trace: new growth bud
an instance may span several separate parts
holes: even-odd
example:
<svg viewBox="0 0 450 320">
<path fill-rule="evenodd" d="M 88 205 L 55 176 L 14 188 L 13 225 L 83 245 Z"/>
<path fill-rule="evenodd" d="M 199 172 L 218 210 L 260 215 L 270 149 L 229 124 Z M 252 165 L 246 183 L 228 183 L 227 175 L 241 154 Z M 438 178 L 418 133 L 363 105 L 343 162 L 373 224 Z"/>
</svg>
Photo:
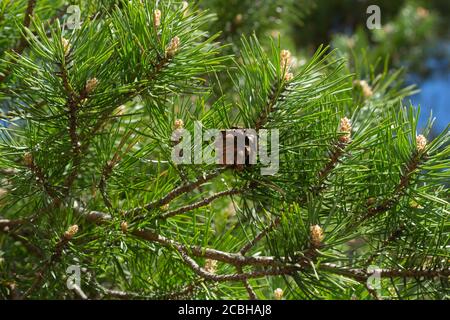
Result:
<svg viewBox="0 0 450 320">
<path fill-rule="evenodd" d="M 282 50 L 280 54 L 280 66 L 283 71 L 287 71 L 289 69 L 291 62 L 291 52 L 288 50 Z"/>
<path fill-rule="evenodd" d="M 182 129 L 184 127 L 184 123 L 182 119 L 176 119 L 174 123 L 175 130 L 176 129 Z"/>
<path fill-rule="evenodd" d="M 176 36 L 172 38 L 169 44 L 166 49 L 166 57 L 169 58 L 173 58 L 178 50 L 180 45 L 180 40 L 178 36 Z"/>
<path fill-rule="evenodd" d="M 282 300 L 283 296 L 283 290 L 280 288 L 278 288 L 274 290 L 274 296 L 275 300 Z"/>
<path fill-rule="evenodd" d="M 206 271 L 213 274 L 216 273 L 217 269 L 217 261 L 212 259 L 206 259 L 205 264 L 205 268 L 204 266 L 205 271 Z"/>
<path fill-rule="evenodd" d="M 240 13 L 236 15 L 234 19 L 235 26 L 236 25 L 240 25 L 243 21 L 243 15 Z"/>
<path fill-rule="evenodd" d="M 370 86 L 365 80 L 355 80 L 354 83 L 355 85 L 360 87 L 362 89 L 363 95 L 366 98 L 370 98 L 373 94 L 372 88 Z"/>
<path fill-rule="evenodd" d="M 126 221 L 122 221 L 120 226 L 123 233 L 127 233 L 128 229 L 128 223 Z"/>
<path fill-rule="evenodd" d="M 29 152 L 28 152 L 24 154 L 23 159 L 24 164 L 29 167 L 33 165 L 33 160 L 34 162 L 32 154 Z"/>
<path fill-rule="evenodd" d="M 339 137 L 339 140 L 344 143 L 349 143 L 351 139 L 351 134 L 352 128 L 351 121 L 346 117 L 345 117 L 340 120 L 340 122 L 339 131 L 345 133 L 345 134 Z"/>
<path fill-rule="evenodd" d="M 79 229 L 78 225 L 71 225 L 64 234 L 64 238 L 67 240 L 71 240 L 76 233 L 77 233 Z"/>
<path fill-rule="evenodd" d="M 284 79 L 286 82 L 290 82 L 293 78 L 294 77 L 293 73 L 289 72 L 285 74 Z"/>
<path fill-rule="evenodd" d="M 86 83 L 85 89 L 88 94 L 94 91 L 97 87 L 99 82 L 96 78 L 91 78 L 93 79 L 89 79 Z"/>
<path fill-rule="evenodd" d="M 153 24 L 155 28 L 158 28 L 160 26 L 161 22 L 161 11 L 159 9 L 155 9 L 153 12 Z"/>
<path fill-rule="evenodd" d="M 67 56 L 67 55 L 69 52 L 71 48 L 70 42 L 66 39 L 63 37 L 62 36 L 61 41 L 62 43 L 65 56 Z"/>
<path fill-rule="evenodd" d="M 189 5 L 187 1 L 182 1 L 182 3 L 181 12 L 182 12 L 184 17 L 186 17 L 189 11 L 187 10 Z"/>
<path fill-rule="evenodd" d="M 322 228 L 318 225 L 314 225 L 310 227 L 310 236 L 312 245 L 317 248 L 318 247 L 320 247 L 322 243 L 322 241 L 324 237 Z"/>
<path fill-rule="evenodd" d="M 416 137 L 416 141 L 417 151 L 422 152 L 424 151 L 427 145 L 427 139 L 422 135 L 417 135 Z"/>
<path fill-rule="evenodd" d="M 416 12 L 417 16 L 422 19 L 427 18 L 429 15 L 429 10 L 426 9 L 422 7 L 417 7 Z"/>
</svg>

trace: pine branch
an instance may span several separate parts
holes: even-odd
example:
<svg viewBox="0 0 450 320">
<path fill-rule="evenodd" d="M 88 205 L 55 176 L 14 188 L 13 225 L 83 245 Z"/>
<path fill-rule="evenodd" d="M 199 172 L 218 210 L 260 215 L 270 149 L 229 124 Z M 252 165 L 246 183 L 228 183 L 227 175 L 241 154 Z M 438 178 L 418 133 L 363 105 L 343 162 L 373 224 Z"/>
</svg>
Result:
<svg viewBox="0 0 450 320">
<path fill-rule="evenodd" d="M 37 1 L 24 0 L 18 6 L 6 6 L 5 18 L 22 16 L 20 11 L 26 6 L 22 32 L 10 47 L 25 45 L 28 49 L 11 50 L 0 81 L 17 78 L 17 83 L 4 83 L 0 93 L 10 111 L 0 124 L 0 183 L 8 184 L 0 197 L 0 206 L 5 219 L 0 218 L 0 236 L 10 248 L 17 239 L 27 249 L 4 250 L 5 279 L 0 282 L 12 297 L 89 298 L 80 287 L 67 292 L 49 272 L 58 270 L 69 247 L 92 272 L 85 277 L 91 282 L 89 297 L 124 299 L 172 299 L 197 297 L 214 295 L 215 290 L 232 298 L 246 293 L 250 299 L 259 299 L 251 284 L 266 285 L 258 294 L 264 295 L 272 276 L 280 276 L 298 297 L 348 297 L 349 292 L 366 292 L 375 299 L 381 298 L 367 282 L 375 275 L 392 282 L 398 297 L 443 297 L 449 274 L 446 247 L 449 234 L 445 227 L 448 155 L 448 135 L 444 132 L 428 143 L 423 135 L 416 136 L 416 152 L 408 153 L 417 125 L 418 113 L 396 109 L 397 101 L 412 91 L 399 89 L 398 73 L 375 75 L 376 66 L 367 65 L 371 79 L 360 80 L 357 93 L 350 82 L 354 78 L 339 56 L 321 47 L 307 63 L 298 63 L 288 50 L 279 50 L 282 42 L 270 43 L 269 54 L 255 37 L 242 40 L 236 65 L 236 76 L 226 76 L 235 71 L 220 52 L 224 47 L 215 42 L 220 35 L 210 36 L 212 16 L 178 3 L 127 1 L 103 10 L 93 1 L 86 14 L 99 13 L 85 20 L 81 28 L 68 30 L 51 18 L 40 24 L 40 16 L 58 19 L 64 14 L 51 4 L 40 6 Z M 238 170 L 218 181 L 228 167 L 205 165 L 170 167 L 168 136 L 177 118 L 190 124 L 200 119 L 208 128 L 251 127 L 258 129 L 275 128 L 280 132 L 278 172 L 273 176 L 259 177 L 255 169 Z M 364 237 L 357 264 L 343 255 L 353 237 Z M 69 246 L 76 229 L 59 236 L 62 223 L 79 222 L 84 232 L 75 246 Z M 410 203 L 418 197 L 421 205 L 400 218 L 387 215 L 402 203 Z M 358 138 L 351 142 L 351 122 L 343 117 L 339 130 L 335 128 L 337 116 L 345 113 L 358 120 Z M 126 121 L 117 121 L 110 127 L 108 121 L 123 116 L 115 111 L 126 103 Z M 243 11 L 233 23 L 251 25 L 251 15 Z M 226 210 L 209 222 L 207 213 L 218 205 Z M 374 261 L 380 262 L 380 271 L 365 270 Z M 166 277 L 175 263 L 181 271 Z M 188 217 L 198 211 L 202 216 L 199 222 Z M 283 234 L 278 240 L 270 235 L 277 229 Z M 130 134 L 139 136 L 139 145 L 134 145 Z M 378 259 L 389 250 L 390 261 Z M 121 280 L 108 285 L 117 273 Z M 11 278 L 18 283 L 5 287 Z M 28 289 L 22 296 L 17 287 Z M 266 221 L 258 228 L 254 228 L 258 221 Z M 58 234 L 49 244 L 49 235 Z M 128 282 L 128 274 L 137 281 Z M 340 289 L 351 284 L 350 291 Z"/>
<path fill-rule="evenodd" d="M 197 257 L 207 258 L 228 263 L 237 266 L 251 265 L 256 266 L 268 266 L 279 267 L 285 266 L 275 258 L 267 256 L 253 256 L 245 257 L 240 254 L 232 253 L 213 249 L 205 248 L 198 246 L 187 246 L 165 237 L 149 230 L 135 230 L 130 233 L 134 236 L 151 242 L 158 243 L 165 247 L 174 248 L 179 251 L 188 252 Z"/>
<path fill-rule="evenodd" d="M 203 278 L 207 280 L 218 282 L 229 281 L 244 281 L 250 279 L 263 277 L 268 276 L 285 275 L 295 273 L 296 269 L 291 267 L 277 268 L 270 269 L 262 271 L 254 271 L 246 273 L 239 273 L 233 274 L 219 275 L 209 272 L 202 268 L 182 249 L 178 249 L 179 252 L 183 259 L 191 268 L 194 272 Z"/>
<path fill-rule="evenodd" d="M 181 214 L 191 211 L 195 209 L 200 208 L 206 206 L 215 200 L 223 197 L 240 194 L 246 191 L 244 190 L 246 189 L 230 189 L 230 190 L 219 192 L 209 197 L 195 203 L 176 209 L 163 214 L 159 217 L 157 218 L 161 219 L 165 219 Z"/>
<path fill-rule="evenodd" d="M 208 280 L 220 282 L 225 281 L 239 281 L 273 275 L 289 275 L 310 268 L 309 259 L 300 262 L 300 264 L 292 264 L 284 262 L 280 259 L 276 260 L 274 257 L 262 256 L 245 257 L 239 254 L 235 254 L 196 246 L 186 246 L 147 230 L 147 231 L 138 230 L 131 233 L 135 236 L 153 242 L 158 243 L 166 247 L 173 248 L 179 252 L 183 259 L 191 268 L 198 275 Z M 197 257 L 207 258 L 232 264 L 236 266 L 250 265 L 270 268 L 266 270 L 261 270 L 244 273 L 217 275 L 202 268 L 189 256 L 188 252 Z M 390 278 L 394 277 L 401 278 L 434 278 L 440 276 L 446 277 L 450 275 L 450 269 L 407 269 L 403 270 L 393 269 L 384 269 L 379 271 L 380 276 Z M 364 284 L 373 273 L 369 273 L 362 269 L 352 269 L 342 268 L 335 265 L 324 263 L 318 269 L 355 279 Z"/>
<path fill-rule="evenodd" d="M 356 280 L 362 283 L 366 283 L 369 277 L 375 273 L 382 278 L 423 278 L 430 279 L 440 277 L 446 277 L 450 276 L 450 268 L 438 269 L 380 269 L 372 272 L 368 272 L 363 269 L 352 269 L 339 267 L 334 264 L 321 264 L 320 268 L 325 271 L 355 279 Z"/>
<path fill-rule="evenodd" d="M 227 169 L 219 169 L 214 172 L 209 174 L 198 177 L 196 181 L 188 183 L 174 189 L 168 193 L 160 199 L 150 203 L 142 207 L 135 208 L 127 211 L 125 213 L 126 216 L 133 216 L 141 213 L 145 211 L 150 211 L 156 208 L 159 208 L 169 203 L 176 198 L 183 194 L 191 191 L 197 188 L 201 185 L 211 180 L 216 177 L 220 174 Z"/>
<path fill-rule="evenodd" d="M 68 117 L 69 127 L 68 126 L 70 141 L 71 139 L 72 153 L 72 169 L 65 181 L 64 184 L 68 193 L 78 173 L 78 167 L 81 161 L 80 157 L 81 151 L 81 145 L 79 137 L 77 132 L 78 126 L 78 109 L 81 101 L 87 97 L 87 91 L 85 88 L 78 96 L 74 91 L 71 84 L 66 66 L 66 59 L 65 57 L 60 65 L 60 74 L 67 98 Z"/>
</svg>

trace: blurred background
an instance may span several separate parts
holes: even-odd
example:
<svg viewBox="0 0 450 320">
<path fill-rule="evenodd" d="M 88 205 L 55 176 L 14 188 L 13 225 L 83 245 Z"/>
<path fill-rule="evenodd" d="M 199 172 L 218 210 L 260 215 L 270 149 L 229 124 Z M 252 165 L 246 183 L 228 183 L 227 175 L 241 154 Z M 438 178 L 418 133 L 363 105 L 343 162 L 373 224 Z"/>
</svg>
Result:
<svg viewBox="0 0 450 320">
<path fill-rule="evenodd" d="M 288 47 L 302 63 L 302 57 L 309 57 L 320 44 L 329 44 L 348 59 L 348 68 L 363 79 L 370 80 L 370 76 L 382 72 L 387 65 L 391 69 L 403 69 L 404 86 L 415 84 L 420 91 L 405 99 L 404 104 L 412 104 L 421 108 L 420 126 L 424 126 L 431 114 L 436 118 L 432 135 L 444 130 L 450 121 L 449 103 L 450 99 L 450 0 L 278 0 L 227 0 L 207 0 L 199 1 L 200 5 L 218 13 L 218 19 L 214 26 L 218 29 L 213 31 L 225 30 L 222 36 L 226 41 L 236 43 L 236 37 L 254 31 L 260 39 L 266 36 L 276 39 L 281 36 L 283 47 Z M 377 5 L 380 9 L 380 29 L 369 30 L 366 25 L 367 19 L 372 15 L 366 11 L 370 5 Z"/>
</svg>

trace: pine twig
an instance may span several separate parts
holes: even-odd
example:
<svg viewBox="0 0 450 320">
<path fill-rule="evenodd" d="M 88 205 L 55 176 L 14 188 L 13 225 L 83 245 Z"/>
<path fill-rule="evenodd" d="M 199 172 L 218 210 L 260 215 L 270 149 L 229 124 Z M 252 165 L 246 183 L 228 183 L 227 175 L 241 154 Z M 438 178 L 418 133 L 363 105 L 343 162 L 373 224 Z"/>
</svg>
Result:
<svg viewBox="0 0 450 320">
<path fill-rule="evenodd" d="M 377 274 L 382 278 L 425 278 L 429 279 L 439 277 L 450 277 L 450 268 L 436 269 L 413 269 L 383 269 L 377 270 Z M 352 269 L 340 267 L 336 266 L 336 265 L 324 263 L 325 264 L 321 264 L 320 269 L 336 274 L 352 278 L 362 283 L 366 283 L 367 279 L 374 274 L 361 269 Z"/>
<path fill-rule="evenodd" d="M 261 114 L 256 120 L 255 123 L 255 130 L 257 131 L 262 128 L 266 124 L 271 113 L 273 112 L 276 105 L 278 101 L 280 96 L 286 88 L 286 86 L 282 84 L 281 88 L 277 88 L 280 82 L 278 80 L 273 86 L 272 84 L 271 90 L 268 96 L 266 105 L 265 105 Z"/>
<path fill-rule="evenodd" d="M 150 203 L 142 207 L 132 209 L 125 212 L 125 215 L 133 216 L 141 213 L 144 211 L 150 211 L 156 208 L 161 207 L 169 203 L 174 199 L 183 194 L 191 191 L 197 188 L 204 183 L 211 180 L 217 176 L 224 171 L 224 169 L 220 170 L 220 169 L 212 173 L 198 177 L 196 181 L 183 185 L 174 189 L 168 193 L 160 199 Z"/>
<path fill-rule="evenodd" d="M 136 139 L 128 145 L 125 151 L 120 156 L 120 151 L 121 151 L 125 143 L 129 138 L 131 136 L 131 132 L 129 132 L 123 136 L 117 148 L 117 150 L 114 154 L 111 160 L 107 161 L 107 162 L 103 167 L 101 176 L 100 181 L 98 187 L 100 190 L 105 204 L 107 208 L 111 209 L 112 205 L 108 196 L 107 191 L 107 180 L 109 179 L 113 172 L 114 167 L 120 162 L 124 154 L 127 154 L 131 149 L 137 142 L 138 140 Z"/>
<path fill-rule="evenodd" d="M 223 197 L 240 194 L 240 193 L 244 192 L 244 189 L 231 189 L 225 191 L 219 192 L 209 197 L 195 203 L 176 209 L 163 214 L 158 218 L 163 219 L 167 219 L 171 217 L 191 211 L 198 208 L 206 206 L 215 200 Z"/>
<path fill-rule="evenodd" d="M 65 57 L 60 65 L 60 75 L 62 80 L 63 86 L 67 96 L 68 119 L 69 125 L 69 136 L 71 141 L 72 153 L 72 161 L 73 159 L 72 169 L 64 183 L 68 193 L 78 173 L 78 167 L 80 163 L 81 146 L 79 136 L 77 132 L 78 126 L 78 108 L 81 101 L 88 95 L 85 89 L 80 95 L 77 95 L 73 89 L 69 79 L 68 70 L 67 72 Z"/>
<path fill-rule="evenodd" d="M 45 274 L 52 265 L 59 260 L 62 254 L 65 247 L 66 247 L 78 230 L 78 226 L 71 226 L 64 234 L 60 239 L 55 246 L 53 253 L 49 260 L 48 260 L 44 264 L 39 270 L 36 275 L 36 278 L 29 289 L 23 294 L 22 299 L 26 299 L 39 285 L 44 278 Z"/>
<path fill-rule="evenodd" d="M 256 266 L 264 266 L 281 267 L 285 266 L 282 258 L 278 259 L 268 256 L 242 256 L 241 254 L 226 252 L 214 249 L 205 248 L 200 246 L 187 246 L 158 234 L 149 230 L 136 230 L 130 233 L 137 237 L 151 242 L 158 243 L 163 246 L 166 247 L 174 248 L 179 251 L 188 252 L 194 256 L 204 258 L 220 261 L 237 266 L 251 265 Z"/>
<path fill-rule="evenodd" d="M 250 300 L 257 300 L 257 296 L 251 285 L 248 280 L 249 279 L 244 279 L 246 280 L 242 280 L 242 282 L 246 290 Z M 243 270 L 241 266 L 237 266 L 239 267 L 236 267 L 237 271 L 242 274 L 243 272 Z"/>
<path fill-rule="evenodd" d="M 60 202 L 59 196 L 57 192 L 53 187 L 48 181 L 44 173 L 40 167 L 36 163 L 31 153 L 27 153 L 25 156 L 25 163 L 26 165 L 30 170 L 36 178 L 39 183 L 40 183 L 44 190 L 50 197 L 55 205 L 59 204 Z"/>
<path fill-rule="evenodd" d="M 409 161 L 405 166 L 399 182 L 393 192 L 393 196 L 385 200 L 379 205 L 374 207 L 370 207 L 367 211 L 365 215 L 363 215 L 359 222 L 361 223 L 372 218 L 377 215 L 381 213 L 385 212 L 389 210 L 398 203 L 409 184 L 411 175 L 416 171 L 421 161 L 424 154 L 415 151 L 411 157 Z"/>
<path fill-rule="evenodd" d="M 262 277 L 267 276 L 283 275 L 292 274 L 298 272 L 297 268 L 293 267 L 286 267 L 274 268 L 266 270 L 259 270 L 246 273 L 242 273 L 219 275 L 215 274 L 208 271 L 199 266 L 183 249 L 177 249 L 182 257 L 186 264 L 190 266 L 193 271 L 204 279 L 213 281 L 217 282 L 236 281 L 245 281 L 249 279 Z"/>
</svg>

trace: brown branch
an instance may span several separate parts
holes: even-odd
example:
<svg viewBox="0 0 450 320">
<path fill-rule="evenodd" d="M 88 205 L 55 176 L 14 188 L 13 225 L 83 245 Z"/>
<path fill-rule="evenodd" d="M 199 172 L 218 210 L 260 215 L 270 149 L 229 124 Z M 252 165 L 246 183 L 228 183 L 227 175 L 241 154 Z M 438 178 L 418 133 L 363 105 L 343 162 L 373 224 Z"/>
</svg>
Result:
<svg viewBox="0 0 450 320">
<path fill-rule="evenodd" d="M 362 283 L 365 283 L 369 277 L 373 275 L 376 271 L 380 277 L 385 278 L 427 278 L 427 279 L 439 277 L 446 277 L 450 276 L 450 268 L 444 269 L 381 269 L 370 273 L 362 269 L 358 269 L 342 268 L 332 264 L 321 264 L 320 269 L 350 278 L 352 278 Z"/>
<path fill-rule="evenodd" d="M 265 256 L 251 256 L 245 257 L 240 254 L 221 251 L 220 250 L 212 249 L 194 245 L 188 246 L 167 238 L 152 231 L 148 230 L 136 230 L 130 233 L 137 237 L 151 242 L 158 243 L 165 247 L 174 248 L 179 251 L 188 252 L 194 256 L 203 258 L 207 258 L 228 263 L 237 266 L 251 265 L 256 266 L 262 266 L 283 267 L 287 265 L 283 263 L 284 259 L 276 259 L 275 257 Z"/>
<path fill-rule="evenodd" d="M 187 265 L 189 265 L 194 272 L 205 279 L 213 281 L 242 281 L 253 278 L 277 275 L 290 275 L 310 268 L 309 260 L 306 259 L 297 264 L 292 264 L 282 259 L 277 259 L 267 256 L 255 256 L 245 257 L 241 255 L 197 246 L 186 246 L 150 231 L 134 231 L 132 234 L 137 237 L 153 242 L 158 243 L 166 247 L 173 248 L 179 253 Z M 191 258 L 189 254 L 198 257 L 211 259 L 231 264 L 240 267 L 244 265 L 249 265 L 262 267 L 267 269 L 259 270 L 246 273 L 242 273 L 219 275 L 209 272 L 202 268 Z M 450 276 L 450 269 L 407 269 L 403 270 L 393 269 L 383 269 L 379 271 L 380 276 L 390 278 L 394 277 L 405 278 L 434 278 L 440 276 Z M 369 273 L 361 269 L 354 269 L 342 268 L 332 264 L 321 264 L 317 269 L 352 278 L 362 283 L 366 282 L 373 273 Z"/>
<path fill-rule="evenodd" d="M 75 92 L 71 84 L 66 66 L 66 61 L 65 57 L 60 65 L 60 72 L 59 74 L 61 77 L 64 89 L 67 96 L 68 120 L 69 124 L 68 128 L 72 151 L 72 161 L 73 159 L 72 169 L 65 181 L 64 184 L 68 193 L 78 173 L 78 166 L 80 165 L 80 161 L 81 147 L 78 132 L 77 134 L 78 124 L 78 110 L 80 103 L 87 95 L 85 88 L 78 96 Z"/>
<path fill-rule="evenodd" d="M 203 278 L 209 280 L 218 282 L 231 281 L 244 281 L 248 279 L 257 278 L 268 276 L 283 275 L 292 274 L 298 272 L 298 269 L 294 267 L 285 267 L 273 268 L 266 270 L 259 270 L 246 273 L 242 273 L 218 275 L 207 271 L 201 267 L 189 256 L 185 250 L 178 248 L 177 251 L 179 252 L 186 264 L 188 264 L 194 272 Z"/>
<path fill-rule="evenodd" d="M 246 281 L 253 278 L 276 275 L 291 275 L 298 272 L 307 270 L 311 268 L 311 258 L 307 256 L 309 251 L 294 264 L 282 259 L 278 259 L 268 256 L 251 256 L 247 257 L 240 254 L 236 254 L 197 246 L 188 246 L 166 238 L 152 231 L 139 230 L 131 233 L 135 236 L 156 243 L 158 243 L 165 247 L 174 249 L 180 254 L 184 261 L 193 271 L 204 279 L 218 282 L 223 281 Z M 383 269 L 376 272 L 382 277 L 389 278 L 395 277 L 404 278 L 434 278 L 440 276 L 446 277 L 450 275 L 450 269 L 407 269 L 403 270 L 393 269 Z M 375 273 L 370 273 L 362 269 L 351 269 L 325 263 L 317 267 L 317 270 L 321 270 L 354 279 L 362 283 L 366 283 L 368 278 Z M 211 259 L 231 264 L 237 267 L 238 274 L 226 274 L 218 275 L 201 268 L 191 256 Z M 263 269 L 245 273 L 241 272 L 244 265 L 249 265 Z"/>
</svg>

